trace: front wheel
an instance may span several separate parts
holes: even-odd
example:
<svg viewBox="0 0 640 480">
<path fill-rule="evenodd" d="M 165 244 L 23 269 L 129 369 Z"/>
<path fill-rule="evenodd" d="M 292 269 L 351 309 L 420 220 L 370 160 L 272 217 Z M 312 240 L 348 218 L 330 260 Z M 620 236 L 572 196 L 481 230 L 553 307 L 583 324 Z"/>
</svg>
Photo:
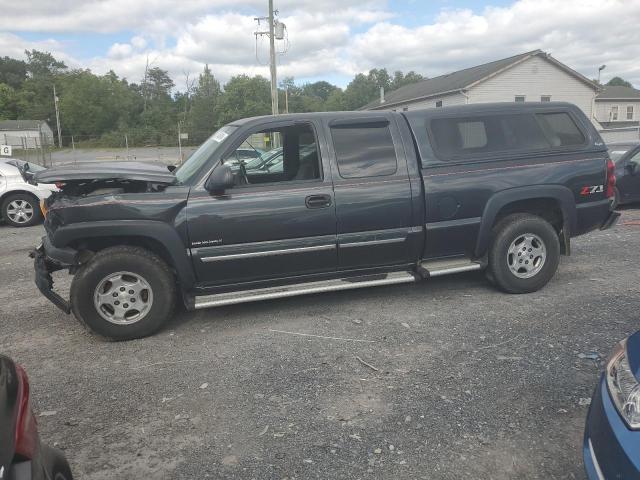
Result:
<svg viewBox="0 0 640 480">
<path fill-rule="evenodd" d="M 557 270 L 560 256 L 560 244 L 558 236 L 553 226 L 543 218 L 530 214 L 515 214 L 505 217 L 494 229 L 489 254 L 489 270 L 497 286 L 508 293 L 529 293 L 539 290 L 549 282 Z"/>
<path fill-rule="evenodd" d="M 75 274 L 71 288 L 71 305 L 74 315 L 93 332 L 112 340 L 128 340 L 145 337 L 159 331 L 169 319 L 174 309 L 176 292 L 174 277 L 164 261 L 149 251 L 138 247 L 120 246 L 105 249 L 99 252 Z"/>
</svg>

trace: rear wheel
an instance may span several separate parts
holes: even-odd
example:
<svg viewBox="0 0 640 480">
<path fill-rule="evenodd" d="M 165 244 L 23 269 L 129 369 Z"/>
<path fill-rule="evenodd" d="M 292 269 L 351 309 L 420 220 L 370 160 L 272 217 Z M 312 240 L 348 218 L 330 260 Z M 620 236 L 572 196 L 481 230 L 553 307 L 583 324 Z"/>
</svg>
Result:
<svg viewBox="0 0 640 480">
<path fill-rule="evenodd" d="M 506 217 L 494 227 L 492 241 L 489 253 L 489 269 L 496 285 L 503 290 L 509 293 L 530 293 L 538 290 L 547 284 L 556 272 L 559 263 L 560 251 L 560 244 L 558 235 L 552 225 L 542 218 L 531 214 L 514 214 Z"/>
<path fill-rule="evenodd" d="M 104 337 L 114 340 L 128 340 L 148 336 L 160 330 L 171 316 L 175 303 L 175 283 L 173 275 L 164 261 L 144 248 L 126 246 L 108 248 L 99 252 L 75 274 L 71 288 L 71 304 L 74 315 L 92 331 Z"/>
<path fill-rule="evenodd" d="M 2 211 L 2 216 L 7 224 L 16 227 L 26 227 L 34 225 L 40 222 L 42 217 L 39 207 L 39 203 L 37 199 L 31 195 L 18 193 L 8 195 L 3 202 L 1 207 Z"/>
</svg>

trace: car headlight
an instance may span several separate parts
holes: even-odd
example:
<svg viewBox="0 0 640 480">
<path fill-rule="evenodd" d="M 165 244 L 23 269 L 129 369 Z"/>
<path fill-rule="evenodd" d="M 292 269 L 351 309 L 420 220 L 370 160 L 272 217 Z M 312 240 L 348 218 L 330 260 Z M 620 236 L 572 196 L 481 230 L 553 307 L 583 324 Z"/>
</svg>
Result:
<svg viewBox="0 0 640 480">
<path fill-rule="evenodd" d="M 627 424 L 632 429 L 640 429 L 640 384 L 631 369 L 628 361 L 625 341 L 619 343 L 608 363 L 606 375 L 608 388 L 615 405 L 620 414 Z"/>
</svg>

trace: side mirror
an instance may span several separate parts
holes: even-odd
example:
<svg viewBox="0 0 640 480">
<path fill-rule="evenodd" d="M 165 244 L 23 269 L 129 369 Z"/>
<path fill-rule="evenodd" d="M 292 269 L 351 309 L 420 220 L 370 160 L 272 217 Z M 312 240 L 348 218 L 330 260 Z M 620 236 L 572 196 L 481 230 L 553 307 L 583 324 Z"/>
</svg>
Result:
<svg viewBox="0 0 640 480">
<path fill-rule="evenodd" d="M 639 172 L 638 171 L 639 164 L 634 162 L 631 162 L 626 165 L 627 172 L 628 171 L 630 175 L 634 175 Z"/>
<path fill-rule="evenodd" d="M 216 167 L 207 180 L 205 184 L 206 190 L 212 193 L 224 193 L 225 190 L 234 186 L 234 175 L 228 164 L 221 164 Z"/>
</svg>

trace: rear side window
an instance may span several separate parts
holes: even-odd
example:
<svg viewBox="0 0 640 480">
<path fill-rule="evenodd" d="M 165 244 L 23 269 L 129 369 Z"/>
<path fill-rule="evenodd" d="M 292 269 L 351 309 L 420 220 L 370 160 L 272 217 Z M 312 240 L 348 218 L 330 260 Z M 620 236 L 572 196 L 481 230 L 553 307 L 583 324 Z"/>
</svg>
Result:
<svg viewBox="0 0 640 480">
<path fill-rule="evenodd" d="M 522 114 L 499 114 L 459 118 L 442 118 L 431 120 L 430 125 L 432 143 L 439 157 L 446 161 L 453 161 L 472 156 L 481 156 L 509 152 L 538 151 L 558 147 L 584 144 L 584 136 L 567 113 L 546 113 L 542 114 L 524 113 Z"/>
<path fill-rule="evenodd" d="M 388 124 L 373 124 L 369 125 L 353 125 L 331 127 L 331 131 L 337 160 L 339 173 L 342 178 L 352 178 L 375 177 L 394 175 L 397 170 L 397 162 L 394 145 Z"/>
<path fill-rule="evenodd" d="M 557 113 L 544 113 L 536 115 L 549 139 L 553 147 L 570 146 L 581 145 L 585 142 L 585 138 L 571 117 L 565 112 Z"/>
</svg>

